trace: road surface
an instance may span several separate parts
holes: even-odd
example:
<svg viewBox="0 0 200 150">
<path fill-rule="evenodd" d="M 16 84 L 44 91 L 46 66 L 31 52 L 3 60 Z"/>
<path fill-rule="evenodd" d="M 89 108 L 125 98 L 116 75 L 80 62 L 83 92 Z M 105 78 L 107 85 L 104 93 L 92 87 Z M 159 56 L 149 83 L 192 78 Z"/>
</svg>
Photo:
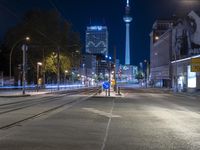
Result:
<svg viewBox="0 0 200 150">
<path fill-rule="evenodd" d="M 38 96 L 34 97 L 9 99 L 0 100 L 0 149 L 5 150 L 163 150 L 200 150 L 200 100 L 195 97 L 174 95 L 164 92 L 153 92 L 128 89 L 123 89 L 124 97 L 106 97 L 94 96 L 96 91 L 83 91 L 80 93 L 72 95 L 64 94 L 60 95 Z"/>
</svg>

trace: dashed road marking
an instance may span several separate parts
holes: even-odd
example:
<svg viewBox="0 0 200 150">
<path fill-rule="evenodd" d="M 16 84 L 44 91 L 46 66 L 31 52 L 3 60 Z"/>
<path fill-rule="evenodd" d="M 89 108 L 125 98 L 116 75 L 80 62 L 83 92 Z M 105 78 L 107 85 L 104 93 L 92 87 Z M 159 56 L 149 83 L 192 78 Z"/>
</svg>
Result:
<svg viewBox="0 0 200 150">
<path fill-rule="evenodd" d="M 106 149 L 105 148 L 106 143 L 108 138 L 108 134 L 111 122 L 112 118 L 113 117 L 110 117 L 106 128 L 106 132 L 103 142 L 101 149 L 102 150 Z M 112 107 L 110 111 L 110 114 L 114 113 L 113 112 L 114 107 L 115 103 L 115 100 L 113 100 Z"/>
<path fill-rule="evenodd" d="M 93 113 L 103 116 L 110 118 L 118 118 L 122 117 L 118 115 L 113 115 L 112 113 L 108 113 L 103 111 L 100 111 L 96 109 L 92 108 L 83 108 L 81 109 L 86 110 Z"/>
</svg>

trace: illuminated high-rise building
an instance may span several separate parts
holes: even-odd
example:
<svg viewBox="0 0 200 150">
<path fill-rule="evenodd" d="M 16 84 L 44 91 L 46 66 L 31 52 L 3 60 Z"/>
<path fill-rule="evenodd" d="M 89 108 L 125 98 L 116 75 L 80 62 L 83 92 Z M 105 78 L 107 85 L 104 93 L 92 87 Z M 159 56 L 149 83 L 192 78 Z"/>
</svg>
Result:
<svg viewBox="0 0 200 150">
<path fill-rule="evenodd" d="M 123 17 L 125 24 L 126 22 L 126 36 L 125 51 L 125 65 L 130 65 L 130 24 L 132 21 L 132 17 L 130 15 L 130 7 L 129 0 L 126 1 L 126 6 L 125 10 L 126 10 L 124 18 Z"/>
<path fill-rule="evenodd" d="M 106 26 L 88 26 L 86 32 L 86 53 L 93 54 L 100 54 L 107 55 L 108 53 L 108 31 Z"/>
</svg>

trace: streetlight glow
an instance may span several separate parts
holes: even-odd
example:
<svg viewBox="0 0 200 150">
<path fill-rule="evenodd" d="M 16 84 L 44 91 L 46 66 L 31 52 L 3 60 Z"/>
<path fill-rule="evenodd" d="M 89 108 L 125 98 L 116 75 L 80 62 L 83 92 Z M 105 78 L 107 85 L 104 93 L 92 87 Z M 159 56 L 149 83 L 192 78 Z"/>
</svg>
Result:
<svg viewBox="0 0 200 150">
<path fill-rule="evenodd" d="M 159 36 L 155 36 L 155 40 L 159 40 Z"/>
<path fill-rule="evenodd" d="M 27 40 L 25 41 L 30 41 L 30 37 L 27 36 L 25 39 Z"/>
<path fill-rule="evenodd" d="M 40 66 L 42 66 L 42 63 L 40 62 L 36 63 Z"/>
</svg>

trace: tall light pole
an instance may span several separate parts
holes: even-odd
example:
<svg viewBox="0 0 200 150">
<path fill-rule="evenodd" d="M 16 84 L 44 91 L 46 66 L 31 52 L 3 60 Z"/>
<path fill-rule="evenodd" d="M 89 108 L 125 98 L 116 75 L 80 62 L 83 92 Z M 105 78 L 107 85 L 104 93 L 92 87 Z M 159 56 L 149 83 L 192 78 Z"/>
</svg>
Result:
<svg viewBox="0 0 200 150">
<path fill-rule="evenodd" d="M 83 64 L 83 70 L 84 82 L 84 86 L 86 83 L 85 84 L 86 81 L 86 71 L 85 64 Z"/>
<path fill-rule="evenodd" d="M 25 95 L 25 91 L 26 81 L 26 53 L 28 49 L 28 46 L 25 44 L 22 45 L 23 57 L 23 83 L 22 94 Z"/>
<path fill-rule="evenodd" d="M 65 70 L 65 76 L 64 81 L 66 86 L 66 77 L 69 71 L 67 70 Z"/>
<path fill-rule="evenodd" d="M 107 56 L 106 54 L 106 59 L 108 60 L 109 64 L 108 63 L 109 67 L 109 70 L 108 68 L 109 72 L 109 78 L 108 82 L 109 80 L 109 85 L 108 96 L 110 96 L 110 91 L 111 83 L 111 79 L 110 81 L 111 75 L 110 76 L 111 72 L 111 61 L 112 57 L 111 56 Z"/>
<path fill-rule="evenodd" d="M 41 65 L 42 67 L 42 64 L 43 63 L 39 62 L 37 64 L 37 93 L 39 90 L 39 69 Z"/>
<path fill-rule="evenodd" d="M 30 41 L 30 37 L 27 36 L 27 37 L 21 39 L 15 42 L 12 47 L 10 52 L 9 59 L 9 77 L 11 83 L 12 69 L 12 54 L 14 49 L 20 42 L 24 40 L 29 41 Z"/>
</svg>

